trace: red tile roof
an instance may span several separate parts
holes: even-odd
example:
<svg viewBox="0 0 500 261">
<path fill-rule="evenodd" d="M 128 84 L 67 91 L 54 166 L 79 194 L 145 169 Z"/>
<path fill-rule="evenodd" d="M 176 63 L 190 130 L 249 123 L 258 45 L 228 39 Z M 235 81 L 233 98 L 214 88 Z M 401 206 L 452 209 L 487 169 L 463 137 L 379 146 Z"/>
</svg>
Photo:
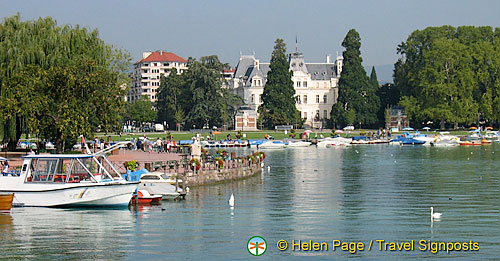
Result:
<svg viewBox="0 0 500 261">
<path fill-rule="evenodd" d="M 140 62 L 186 62 L 188 61 L 179 56 L 173 53 L 169 52 L 164 52 L 156 51 L 158 52 L 153 52 L 147 57 L 137 62 L 136 64 Z"/>
</svg>

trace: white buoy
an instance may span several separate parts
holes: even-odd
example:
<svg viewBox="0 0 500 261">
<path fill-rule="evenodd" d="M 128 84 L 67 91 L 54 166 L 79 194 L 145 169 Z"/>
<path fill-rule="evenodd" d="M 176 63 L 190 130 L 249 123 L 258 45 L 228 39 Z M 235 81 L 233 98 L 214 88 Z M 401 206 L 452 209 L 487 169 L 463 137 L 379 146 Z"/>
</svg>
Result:
<svg viewBox="0 0 500 261">
<path fill-rule="evenodd" d="M 234 207 L 235 203 L 234 196 L 235 195 L 231 194 L 230 198 L 228 202 L 228 203 L 230 207 Z"/>
<path fill-rule="evenodd" d="M 439 219 L 442 215 L 442 213 L 434 213 L 433 208 L 434 207 L 430 207 L 431 213 L 431 219 Z"/>
</svg>

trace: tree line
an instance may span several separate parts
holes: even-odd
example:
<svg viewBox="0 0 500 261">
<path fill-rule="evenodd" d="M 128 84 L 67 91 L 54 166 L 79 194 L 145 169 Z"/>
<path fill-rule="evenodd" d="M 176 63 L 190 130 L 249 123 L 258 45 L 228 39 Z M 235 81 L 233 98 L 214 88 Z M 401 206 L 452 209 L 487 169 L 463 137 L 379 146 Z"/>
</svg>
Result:
<svg viewBox="0 0 500 261">
<path fill-rule="evenodd" d="M 476 27 L 472 26 L 461 26 L 456 28 L 451 26 L 442 26 L 440 27 L 429 27 L 423 30 L 416 30 L 409 36 L 407 40 L 399 45 L 397 51 L 401 56 L 395 65 L 394 76 L 395 88 L 400 96 L 399 104 L 404 107 L 412 122 L 415 126 L 431 125 L 442 128 L 456 128 L 462 125 L 479 124 L 498 125 L 500 117 L 500 29 L 487 26 Z"/>
</svg>

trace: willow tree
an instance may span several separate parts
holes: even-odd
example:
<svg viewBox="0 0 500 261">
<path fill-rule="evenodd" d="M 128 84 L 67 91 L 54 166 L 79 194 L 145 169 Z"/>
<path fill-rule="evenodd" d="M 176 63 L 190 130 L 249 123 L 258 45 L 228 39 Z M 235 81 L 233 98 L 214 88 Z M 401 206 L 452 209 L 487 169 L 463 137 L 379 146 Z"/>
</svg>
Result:
<svg viewBox="0 0 500 261">
<path fill-rule="evenodd" d="M 8 142 L 11 149 L 15 148 L 16 143 L 23 133 L 31 133 L 45 139 L 56 141 L 57 152 L 63 152 L 65 141 L 75 142 L 79 135 L 90 135 L 95 128 L 99 126 L 105 130 L 112 131 L 118 124 L 123 108 L 122 97 L 125 91 L 121 86 L 127 82 L 125 75 L 130 59 L 128 53 L 114 48 L 104 43 L 99 37 L 97 31 L 70 25 L 58 26 L 56 21 L 51 18 L 43 18 L 33 21 L 21 21 L 19 14 L 5 19 L 0 25 L 0 123 L 4 142 Z"/>
</svg>

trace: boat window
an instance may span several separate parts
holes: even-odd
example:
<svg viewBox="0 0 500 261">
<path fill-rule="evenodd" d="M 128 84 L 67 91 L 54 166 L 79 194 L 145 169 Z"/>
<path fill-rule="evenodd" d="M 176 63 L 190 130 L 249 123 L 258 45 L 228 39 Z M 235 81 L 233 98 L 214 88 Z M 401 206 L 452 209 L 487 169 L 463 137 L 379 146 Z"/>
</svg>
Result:
<svg viewBox="0 0 500 261">
<path fill-rule="evenodd" d="M 107 178 L 112 179 L 119 177 L 119 176 L 113 168 L 108 161 L 107 161 L 102 157 L 97 157 L 97 159 L 103 167 L 99 166 L 98 165 L 97 172 L 97 173 L 101 174 L 103 179 Z M 110 176 L 106 175 L 109 174 Z"/>
<path fill-rule="evenodd" d="M 167 174 L 162 174 L 161 177 L 166 180 L 167 179 L 169 179 L 169 176 L 165 175 Z"/>
<path fill-rule="evenodd" d="M 92 181 L 96 182 L 92 178 L 92 177 L 88 171 L 92 171 L 93 172 L 97 170 L 97 163 L 93 162 L 91 158 L 80 158 L 74 160 L 72 169 L 70 170 L 69 177 L 69 181 L 67 181 L 71 183 L 73 182 L 88 181 L 88 182 Z"/>
<path fill-rule="evenodd" d="M 32 176 L 32 181 L 35 182 L 48 182 L 48 181 L 52 182 L 56 168 L 57 164 L 57 159 L 37 159 L 35 163 L 35 167 L 33 172 L 31 176 Z"/>
<path fill-rule="evenodd" d="M 160 177 L 153 175 L 144 175 L 146 176 L 142 176 L 141 179 L 142 180 L 159 180 L 160 178 Z"/>
<path fill-rule="evenodd" d="M 67 182 L 68 172 L 70 166 L 71 160 L 69 159 L 34 159 L 31 163 L 31 172 L 26 181 L 31 182 Z M 23 171 L 27 170 L 28 166 L 27 164 L 23 164 Z"/>
</svg>

